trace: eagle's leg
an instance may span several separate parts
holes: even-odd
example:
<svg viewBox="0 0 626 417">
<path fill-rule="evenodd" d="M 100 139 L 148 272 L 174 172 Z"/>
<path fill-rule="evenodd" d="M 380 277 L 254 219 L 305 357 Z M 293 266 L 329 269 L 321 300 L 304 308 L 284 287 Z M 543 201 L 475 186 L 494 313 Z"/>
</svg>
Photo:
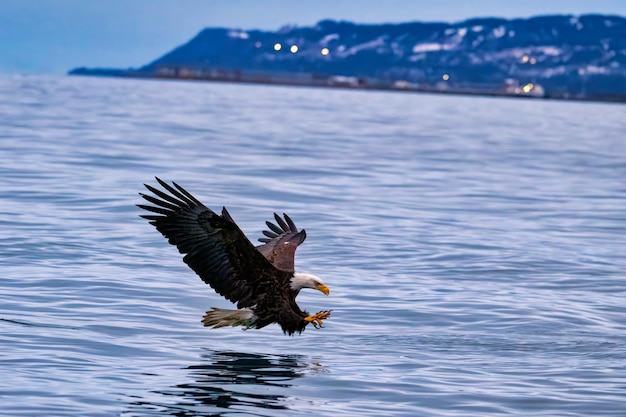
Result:
<svg viewBox="0 0 626 417">
<path fill-rule="evenodd" d="M 323 327 L 323 320 L 324 320 L 330 317 L 331 311 L 332 310 L 329 310 L 325 311 L 321 311 L 313 315 L 305 317 L 304 320 L 312 324 L 315 328 L 319 328 Z"/>
</svg>

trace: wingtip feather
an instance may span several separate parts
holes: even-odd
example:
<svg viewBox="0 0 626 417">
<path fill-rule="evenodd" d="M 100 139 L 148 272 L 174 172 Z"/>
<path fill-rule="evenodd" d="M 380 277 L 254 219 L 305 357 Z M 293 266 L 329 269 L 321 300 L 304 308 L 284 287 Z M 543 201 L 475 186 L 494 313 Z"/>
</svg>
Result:
<svg viewBox="0 0 626 417">
<path fill-rule="evenodd" d="M 287 232 L 289 231 L 289 227 L 288 226 L 282 218 L 276 213 L 274 213 L 274 217 L 283 232 Z"/>
<path fill-rule="evenodd" d="M 284 231 L 279 227 L 273 223 L 269 222 L 271 221 L 266 221 L 266 224 L 267 226 L 270 230 L 278 235 L 282 234 Z"/>
<path fill-rule="evenodd" d="M 295 224 L 291 218 L 285 213 L 283 213 L 283 215 L 289 227 L 289 231 L 290 230 L 293 232 L 298 232 L 298 230 Z"/>
</svg>

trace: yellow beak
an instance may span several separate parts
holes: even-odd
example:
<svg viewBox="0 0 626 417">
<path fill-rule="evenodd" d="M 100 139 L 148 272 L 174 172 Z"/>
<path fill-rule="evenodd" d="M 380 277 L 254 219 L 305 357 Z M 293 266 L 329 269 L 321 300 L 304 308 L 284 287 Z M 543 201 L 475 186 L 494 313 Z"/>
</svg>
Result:
<svg viewBox="0 0 626 417">
<path fill-rule="evenodd" d="M 316 284 L 316 289 L 322 292 L 323 293 L 328 296 L 330 291 L 328 287 L 327 286 L 322 284 L 318 284 L 317 286 Z"/>
</svg>

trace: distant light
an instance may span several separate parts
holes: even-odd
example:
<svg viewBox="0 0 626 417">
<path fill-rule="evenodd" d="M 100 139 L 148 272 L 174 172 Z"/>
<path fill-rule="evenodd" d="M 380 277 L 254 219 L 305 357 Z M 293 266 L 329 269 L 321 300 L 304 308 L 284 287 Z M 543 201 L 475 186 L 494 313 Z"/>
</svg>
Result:
<svg viewBox="0 0 626 417">
<path fill-rule="evenodd" d="M 280 51 L 282 47 L 283 46 L 279 43 L 275 43 L 273 47 L 275 51 Z"/>
<path fill-rule="evenodd" d="M 259 41 L 258 40 L 255 44 L 255 45 L 256 48 L 260 48 L 262 45 L 263 44 Z"/>
<path fill-rule="evenodd" d="M 529 57 L 528 55 L 524 55 L 521 60 L 523 64 L 524 63 L 527 63 L 529 61 Z"/>
<path fill-rule="evenodd" d="M 534 87 L 534 85 L 533 83 L 529 83 L 525 85 L 524 85 L 522 89 L 525 93 L 529 93 Z"/>
<path fill-rule="evenodd" d="M 531 58 L 530 60 L 530 64 L 532 65 L 536 64 L 537 60 L 535 58 Z"/>
<path fill-rule="evenodd" d="M 323 56 L 327 56 L 329 53 L 330 52 L 328 48 L 324 47 L 323 49 L 322 47 L 321 53 Z"/>
<path fill-rule="evenodd" d="M 443 74 L 442 78 L 444 81 L 448 81 L 450 77 L 449 74 L 445 73 L 446 74 Z"/>
<path fill-rule="evenodd" d="M 290 52 L 294 54 L 298 52 L 298 48 L 299 49 L 297 45 L 292 45 L 290 48 Z"/>
</svg>

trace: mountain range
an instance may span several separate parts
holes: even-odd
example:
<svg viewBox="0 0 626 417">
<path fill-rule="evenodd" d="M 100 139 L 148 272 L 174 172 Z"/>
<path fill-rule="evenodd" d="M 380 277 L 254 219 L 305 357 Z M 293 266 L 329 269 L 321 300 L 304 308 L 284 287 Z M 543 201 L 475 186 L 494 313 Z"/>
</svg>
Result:
<svg viewBox="0 0 626 417">
<path fill-rule="evenodd" d="M 540 96 L 625 101 L 626 97 L 626 17 L 606 15 L 552 15 L 521 19 L 477 18 L 454 23 L 415 22 L 398 24 L 359 24 L 343 21 L 324 20 L 311 27 L 286 26 L 276 31 L 247 30 L 223 28 L 206 28 L 189 41 L 141 68 L 124 70 L 78 68 L 69 74 L 190 78 L 261 82 L 274 80 L 313 85 L 333 81 L 354 86 L 482 92 L 527 92 L 541 85 Z"/>
</svg>

